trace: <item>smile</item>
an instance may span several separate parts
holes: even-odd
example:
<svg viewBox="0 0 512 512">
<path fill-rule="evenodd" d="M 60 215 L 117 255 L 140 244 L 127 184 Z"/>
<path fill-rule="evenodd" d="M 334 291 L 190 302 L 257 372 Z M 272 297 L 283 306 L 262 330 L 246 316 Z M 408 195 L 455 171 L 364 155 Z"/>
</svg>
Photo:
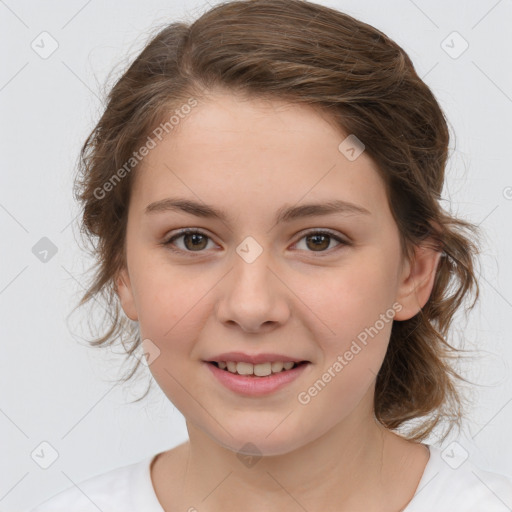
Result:
<svg viewBox="0 0 512 512">
<path fill-rule="evenodd" d="M 259 377 L 263 377 L 290 370 L 296 367 L 300 364 L 305 364 L 305 361 L 298 363 L 289 361 L 285 362 L 278 361 L 274 362 L 267 362 L 255 364 L 245 362 L 225 361 L 221 361 L 217 362 L 211 362 L 219 368 L 230 372 L 234 374 L 243 375 L 250 375 Z"/>
<path fill-rule="evenodd" d="M 249 396 L 264 396 L 277 391 L 289 385 L 295 380 L 299 378 L 312 364 L 305 361 L 297 363 L 293 362 L 288 362 L 287 366 L 292 366 L 285 370 L 284 363 L 261 363 L 254 365 L 250 363 L 218 362 L 210 361 L 208 362 L 203 362 L 216 380 L 226 388 L 238 394 Z M 272 364 L 277 369 L 278 365 L 283 367 L 279 371 L 274 373 L 272 370 Z M 225 363 L 227 368 L 221 369 L 220 364 Z M 227 366 L 231 363 L 231 370 Z M 266 373 L 263 375 L 258 375 L 258 373 Z M 257 367 L 263 367 L 262 371 Z M 239 373 L 238 370 L 247 373 Z"/>
</svg>

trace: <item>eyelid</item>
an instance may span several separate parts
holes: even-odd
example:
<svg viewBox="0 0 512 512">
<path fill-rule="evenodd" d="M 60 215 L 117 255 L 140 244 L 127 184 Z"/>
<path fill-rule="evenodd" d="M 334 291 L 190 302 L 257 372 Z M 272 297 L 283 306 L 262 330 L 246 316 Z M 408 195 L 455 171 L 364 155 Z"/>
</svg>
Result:
<svg viewBox="0 0 512 512">
<path fill-rule="evenodd" d="M 297 241 L 310 234 L 315 234 L 319 233 L 322 234 L 327 234 L 337 239 L 342 242 L 347 244 L 351 243 L 349 239 L 344 235 L 343 235 L 337 231 L 327 228 L 310 228 L 306 230 L 299 233 Z"/>
</svg>

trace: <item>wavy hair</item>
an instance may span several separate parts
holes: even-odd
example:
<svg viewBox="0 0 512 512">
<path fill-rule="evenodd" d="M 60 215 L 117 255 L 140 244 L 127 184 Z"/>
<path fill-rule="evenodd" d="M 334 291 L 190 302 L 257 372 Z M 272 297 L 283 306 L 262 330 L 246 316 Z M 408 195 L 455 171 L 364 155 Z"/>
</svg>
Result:
<svg viewBox="0 0 512 512">
<path fill-rule="evenodd" d="M 448 154 L 449 132 L 446 119 L 430 88 L 421 80 L 406 52 L 381 31 L 344 13 L 303 0 L 239 0 L 220 3 L 190 23 L 175 22 L 160 28 L 109 91 L 103 114 L 82 146 L 74 191 L 81 206 L 81 233 L 88 238 L 90 254 L 94 257 L 93 276 L 77 307 L 99 297 L 108 313 L 104 332 L 88 342 L 93 346 L 110 345 L 121 338 L 127 359 L 135 363 L 122 380 L 129 380 L 142 362 L 132 355 L 141 343 L 138 325 L 122 313 L 114 279 L 125 264 L 125 237 L 130 193 L 137 165 L 132 156 L 144 140 L 154 139 L 155 129 L 194 98 L 199 100 L 216 87 L 258 98 L 279 99 L 306 104 L 327 114 L 344 133 L 353 134 L 365 144 L 365 151 L 375 162 L 385 184 L 390 208 L 400 232 L 402 254 L 412 259 L 414 245 L 429 243 L 442 253 L 431 295 L 422 310 L 408 321 L 394 321 L 387 352 L 376 381 L 374 416 L 386 428 L 397 429 L 416 419 L 418 423 L 404 435 L 410 440 L 423 441 L 442 420 L 448 419 L 448 434 L 454 425 L 460 428 L 465 409 L 457 380 L 468 382 L 453 367 L 462 350 L 452 345 L 448 338 L 453 317 L 471 295 L 475 298 L 466 308 L 472 310 L 480 294 L 474 268 L 478 251 L 477 226 L 451 215 L 440 206 Z M 113 183 L 113 170 L 125 168 L 125 172 Z"/>
</svg>

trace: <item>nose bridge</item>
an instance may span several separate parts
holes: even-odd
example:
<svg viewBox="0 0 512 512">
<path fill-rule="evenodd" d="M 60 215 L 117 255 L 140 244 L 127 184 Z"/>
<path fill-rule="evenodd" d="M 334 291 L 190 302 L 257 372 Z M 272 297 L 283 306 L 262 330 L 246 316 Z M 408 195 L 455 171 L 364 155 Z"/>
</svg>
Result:
<svg viewBox="0 0 512 512">
<path fill-rule="evenodd" d="M 245 330 L 257 330 L 260 325 L 269 323 L 282 322 L 287 318 L 288 308 L 283 287 L 279 279 L 275 276 L 274 261 L 270 250 L 261 246 L 253 237 L 247 237 L 236 247 L 236 252 L 233 256 L 233 269 L 223 290 L 218 310 L 219 318 L 222 322 L 235 322 Z"/>
<path fill-rule="evenodd" d="M 267 300 L 276 294 L 271 293 L 273 288 L 270 266 L 272 265 L 272 257 L 270 249 L 259 244 L 254 237 L 248 235 L 236 248 L 236 254 L 234 257 L 234 272 L 232 278 L 232 292 L 242 294 L 241 299 L 255 295 L 259 302 Z"/>
</svg>

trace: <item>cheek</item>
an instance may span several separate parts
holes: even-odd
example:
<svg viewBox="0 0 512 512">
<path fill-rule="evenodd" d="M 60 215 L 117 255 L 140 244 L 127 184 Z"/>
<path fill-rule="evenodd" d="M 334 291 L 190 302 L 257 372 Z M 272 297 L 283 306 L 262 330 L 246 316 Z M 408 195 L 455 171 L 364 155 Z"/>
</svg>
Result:
<svg viewBox="0 0 512 512">
<path fill-rule="evenodd" d="M 314 428 L 314 418 L 324 417 L 326 424 L 335 423 L 355 409 L 362 400 L 367 398 L 367 407 L 371 406 L 375 380 L 386 354 L 395 313 L 389 279 L 382 267 L 355 267 L 337 270 L 336 277 L 327 282 L 315 281 L 313 286 L 309 286 L 311 302 L 307 302 L 315 314 L 308 315 L 309 328 L 313 333 L 319 348 L 318 364 L 314 374 L 298 397 L 298 401 L 307 413 L 304 418 L 310 428 Z"/>
<path fill-rule="evenodd" d="M 141 313 L 138 318 L 142 337 L 153 339 L 163 347 L 178 350 L 186 346 L 187 340 L 194 339 L 194 333 L 201 323 L 198 318 L 201 308 L 201 295 L 187 292 L 174 282 L 173 287 L 153 289 L 148 292 L 146 298 L 142 297 Z"/>
<path fill-rule="evenodd" d="M 148 338 L 160 343 L 172 337 L 178 326 L 182 328 L 183 319 L 187 319 L 187 312 L 193 309 L 194 302 L 197 302 L 196 292 L 191 293 L 194 289 L 193 283 L 186 280 L 180 270 L 158 262 L 152 263 L 151 257 L 142 258 L 136 267 L 137 271 L 133 280 L 139 320 L 139 325 L 142 339 Z"/>
<path fill-rule="evenodd" d="M 320 346 L 323 360 L 321 362 L 322 369 L 338 375 L 344 374 L 343 378 L 338 377 L 338 384 L 345 388 L 355 388 L 367 386 L 370 379 L 375 377 L 384 359 L 388 344 L 395 312 L 393 307 L 396 282 L 391 268 L 382 257 L 370 253 L 366 256 L 362 254 L 350 264 L 343 267 L 327 269 L 324 275 L 316 279 L 305 279 L 302 283 L 300 296 L 307 297 L 306 303 L 310 311 L 305 317 Z M 342 359 L 340 363 L 338 356 Z"/>
<path fill-rule="evenodd" d="M 306 298 L 305 302 L 317 316 L 321 320 L 329 327 L 333 336 L 352 334 L 356 331 L 372 324 L 393 305 L 396 289 L 396 277 L 394 273 L 394 268 L 375 251 L 368 251 L 367 254 L 360 253 L 345 264 L 335 268 L 330 268 L 314 277 L 310 276 L 301 279 L 300 295 Z"/>
</svg>

